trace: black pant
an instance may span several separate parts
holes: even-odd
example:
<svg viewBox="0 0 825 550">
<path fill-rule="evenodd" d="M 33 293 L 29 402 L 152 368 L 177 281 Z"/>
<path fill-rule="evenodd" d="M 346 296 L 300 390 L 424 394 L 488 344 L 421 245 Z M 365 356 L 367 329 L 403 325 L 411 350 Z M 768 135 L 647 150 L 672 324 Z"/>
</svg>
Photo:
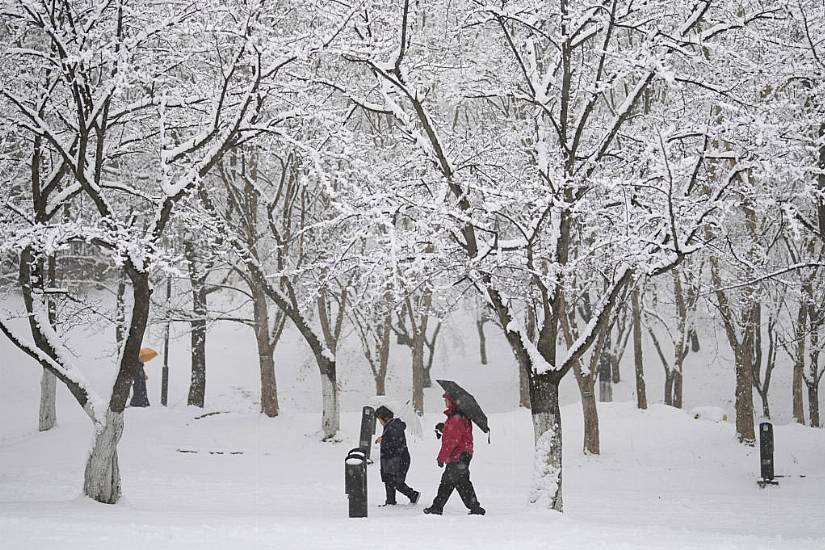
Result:
<svg viewBox="0 0 825 550">
<path fill-rule="evenodd" d="M 479 508 L 480 506 L 471 481 L 470 482 L 469 460 L 462 462 L 447 464 L 441 479 L 437 494 L 431 507 L 441 511 L 446 504 L 454 489 L 456 489 L 465 506 L 471 510 Z"/>
<path fill-rule="evenodd" d="M 386 497 L 386 503 L 391 504 L 396 503 L 396 490 L 404 495 L 411 500 L 415 493 L 413 489 L 406 485 L 405 481 L 385 481 Z"/>
</svg>

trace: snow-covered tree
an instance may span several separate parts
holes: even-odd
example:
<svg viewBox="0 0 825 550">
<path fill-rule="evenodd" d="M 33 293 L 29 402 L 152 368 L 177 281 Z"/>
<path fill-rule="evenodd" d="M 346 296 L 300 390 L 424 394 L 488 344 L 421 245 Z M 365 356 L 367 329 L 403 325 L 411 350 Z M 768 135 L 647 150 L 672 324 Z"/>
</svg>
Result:
<svg viewBox="0 0 825 550">
<path fill-rule="evenodd" d="M 373 165 L 388 172 L 402 154 L 406 175 L 386 184 L 387 209 L 401 208 L 417 221 L 419 241 L 438 238 L 436 249 L 450 266 L 451 279 L 473 284 L 496 314 L 520 367 L 528 373 L 536 444 L 536 472 L 531 501 L 561 511 L 561 441 L 558 384 L 608 326 L 613 308 L 636 273 L 661 274 L 703 245 L 704 228 L 742 168 L 738 166 L 722 181 L 706 181 L 701 157 L 671 150 L 701 147 L 703 133 L 680 133 L 671 122 L 637 121 L 646 94 L 678 84 L 673 73 L 692 62 L 692 52 L 723 31 L 703 34 L 702 26 L 718 24 L 728 14 L 703 1 L 681 10 L 666 2 L 631 2 L 535 4 L 531 2 L 370 3 L 352 23 L 343 54 L 353 68 L 333 86 L 358 109 L 392 115 L 395 140 L 384 139 L 395 158 Z M 571 282 L 584 274 L 604 291 L 577 339 L 557 350 L 564 312 L 580 300 Z M 528 297 L 536 298 L 539 330 L 535 346 L 528 338 L 517 314 Z M 680 103 L 686 121 L 691 104 Z"/>
<path fill-rule="evenodd" d="M 4 42 L 2 106 L 5 119 L 32 142 L 38 139 L 52 160 L 46 181 L 58 185 L 45 208 L 59 208 L 79 195 L 88 198 L 92 208 L 75 224 L 48 224 L 38 220 L 14 200 L 5 202 L 15 221 L 4 225 L 3 252 L 33 250 L 42 256 L 72 241 L 88 241 L 103 250 L 126 275 L 131 287 L 131 306 L 122 348 L 115 360 L 117 374 L 109 396 L 101 396 L 92 390 L 48 322 L 45 295 L 33 296 L 34 327 L 51 349 L 46 353 L 12 333 L 4 322 L 0 328 L 15 344 L 64 383 L 89 416 L 95 428 L 95 441 L 87 462 L 83 493 L 99 502 L 116 503 L 122 493 L 116 448 L 124 427 L 124 411 L 149 316 L 152 271 L 164 262 L 160 242 L 178 203 L 195 191 L 224 155 L 240 141 L 283 124 L 283 118 L 262 116 L 262 107 L 277 90 L 280 69 L 330 40 L 314 9 L 306 12 L 311 20 L 284 27 L 283 15 L 290 9 L 256 2 L 204 2 L 196 5 L 173 3 L 127 3 L 90 0 L 46 3 L 12 2 L 4 4 L 4 22 L 12 38 Z M 31 75 L 38 79 L 53 74 L 46 87 L 30 85 Z M 318 34 L 303 32 L 312 26 Z"/>
</svg>

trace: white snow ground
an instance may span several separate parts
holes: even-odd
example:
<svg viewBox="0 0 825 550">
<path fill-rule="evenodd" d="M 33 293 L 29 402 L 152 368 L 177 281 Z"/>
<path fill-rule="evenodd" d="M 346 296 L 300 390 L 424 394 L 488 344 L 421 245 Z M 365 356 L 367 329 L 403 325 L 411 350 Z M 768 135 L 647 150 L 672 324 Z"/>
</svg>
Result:
<svg viewBox="0 0 825 550">
<path fill-rule="evenodd" d="M 420 510 L 432 500 L 441 472 L 435 464 L 437 442 L 430 427 L 440 419 L 438 390 L 427 390 L 423 441 L 411 443 L 413 463 L 407 482 L 424 493 L 418 506 L 376 507 L 384 499 L 377 464 L 370 466 L 369 519 L 349 519 L 343 487 L 343 459 L 356 440 L 359 421 L 356 411 L 371 386 L 363 371 L 342 371 L 344 410 L 340 444 L 319 442 L 320 415 L 310 411 L 319 401 L 315 371 L 302 366 L 301 349 L 293 343 L 282 351 L 278 364 L 283 416 L 268 420 L 256 414 L 254 347 L 247 332 L 221 328 L 210 334 L 208 407 L 204 410 L 185 407 L 185 368 L 173 372 L 171 409 L 157 407 L 160 364 L 150 364 L 150 409 L 128 409 L 120 452 L 125 498 L 118 506 L 101 505 L 80 497 L 84 460 L 91 438 L 91 425 L 61 387 L 58 403 L 59 427 L 48 433 L 36 432 L 39 370 L 0 340 L 0 547 L 4 550 L 51 548 L 183 549 L 270 548 L 284 549 L 546 549 L 825 549 L 825 431 L 793 425 L 776 425 L 776 471 L 784 476 L 779 487 L 757 488 L 758 451 L 735 444 L 732 424 L 693 419 L 685 412 L 659 405 L 638 412 L 631 401 L 600 405 L 602 455 L 582 456 L 580 406 L 576 402 L 563 407 L 565 451 L 564 515 L 533 510 L 525 504 L 531 472 L 532 427 L 526 411 L 513 411 L 515 379 L 502 342 L 491 338 L 491 362 L 483 376 L 459 348 L 448 366 L 437 366 L 434 375 L 453 377 L 478 393 L 480 401 L 491 410 L 492 441 L 489 445 L 478 431 L 472 477 L 487 517 L 469 517 L 455 494 L 442 517 L 424 516 Z M 75 336 L 84 372 L 102 390 L 111 378 L 109 358 L 101 335 Z M 176 345 L 176 362 L 183 367 L 186 351 L 182 341 Z M 400 372 L 409 357 L 398 352 L 394 358 Z M 398 374 L 389 387 L 403 388 L 404 378 Z M 652 401 L 656 400 L 659 385 L 648 383 Z M 195 420 L 196 415 L 218 410 L 227 412 Z M 688 377 L 688 387 L 711 383 Z M 468 338 L 467 348 L 474 351 L 476 343 Z M 210 450 L 244 454 L 209 454 Z M 629 381 L 618 386 L 627 394 Z"/>
</svg>

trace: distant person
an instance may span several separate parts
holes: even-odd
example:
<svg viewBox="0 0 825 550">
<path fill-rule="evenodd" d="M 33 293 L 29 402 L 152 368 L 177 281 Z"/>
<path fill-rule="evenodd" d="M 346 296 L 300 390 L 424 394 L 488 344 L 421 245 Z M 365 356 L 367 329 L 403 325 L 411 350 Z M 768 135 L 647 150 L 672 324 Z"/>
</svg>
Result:
<svg viewBox="0 0 825 550">
<path fill-rule="evenodd" d="M 412 504 L 418 503 L 420 493 L 406 485 L 406 476 L 409 469 L 411 460 L 406 440 L 405 432 L 406 424 L 399 418 L 395 418 L 393 412 L 385 406 L 379 406 L 375 413 L 377 418 L 383 427 L 382 435 L 375 442 L 380 444 L 380 464 L 381 478 L 385 485 L 386 493 L 386 500 L 383 506 L 396 505 L 396 491 L 400 492 L 408 498 Z"/>
<path fill-rule="evenodd" d="M 436 427 L 436 435 L 441 437 L 441 448 L 437 458 L 438 467 L 445 467 L 437 494 L 431 506 L 424 509 L 424 514 L 431 514 L 442 515 L 444 506 L 455 488 L 471 515 L 483 515 L 487 512 L 480 505 L 470 478 L 469 465 L 473 455 L 473 444 L 472 425 L 470 420 L 458 410 L 455 403 L 446 392 L 444 396 L 446 407 L 445 414 L 448 418 L 443 424 L 439 423 Z"/>
<path fill-rule="evenodd" d="M 150 406 L 147 393 L 146 381 L 148 378 L 144 370 L 144 362 L 139 359 L 133 374 L 132 393 L 132 397 L 130 402 L 130 406 L 135 407 L 146 407 Z"/>
<path fill-rule="evenodd" d="M 145 363 L 157 356 L 157 352 L 153 349 L 144 347 L 139 350 L 137 365 L 133 371 L 132 392 L 132 397 L 130 402 L 130 406 L 135 407 L 146 407 L 150 406 L 147 393 L 146 381 L 149 379 L 144 370 Z"/>
</svg>

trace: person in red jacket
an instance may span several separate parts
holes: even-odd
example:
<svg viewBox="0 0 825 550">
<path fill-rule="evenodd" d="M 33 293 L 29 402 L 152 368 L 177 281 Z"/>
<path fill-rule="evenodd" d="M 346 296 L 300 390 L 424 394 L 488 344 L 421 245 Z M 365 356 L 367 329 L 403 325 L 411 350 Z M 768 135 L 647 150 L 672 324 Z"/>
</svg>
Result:
<svg viewBox="0 0 825 550">
<path fill-rule="evenodd" d="M 423 510 L 425 514 L 442 514 L 444 506 L 455 488 L 470 514 L 485 515 L 485 509 L 480 506 L 470 478 L 469 466 L 473 453 L 473 444 L 472 425 L 470 420 L 458 410 L 455 403 L 446 392 L 443 396 L 447 407 L 444 412 L 447 417 L 443 427 L 442 444 L 437 459 L 438 467 L 445 467 L 437 494 L 431 506 Z"/>
</svg>

